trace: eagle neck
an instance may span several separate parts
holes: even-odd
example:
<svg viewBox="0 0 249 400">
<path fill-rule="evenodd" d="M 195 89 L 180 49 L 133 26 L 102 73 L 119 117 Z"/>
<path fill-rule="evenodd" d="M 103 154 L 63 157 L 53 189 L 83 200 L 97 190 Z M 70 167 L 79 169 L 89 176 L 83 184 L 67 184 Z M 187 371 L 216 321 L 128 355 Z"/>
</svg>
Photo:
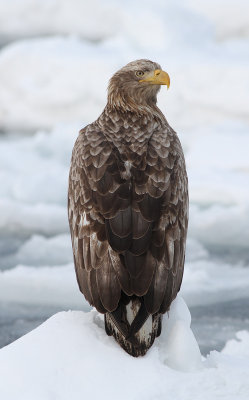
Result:
<svg viewBox="0 0 249 400">
<path fill-rule="evenodd" d="M 109 142 L 110 142 L 118 149 L 121 154 L 125 155 L 125 159 L 133 162 L 135 158 L 138 166 L 143 163 L 146 157 L 147 146 L 150 139 L 154 132 L 159 130 L 165 125 L 166 121 L 163 115 L 158 108 L 154 113 L 140 114 L 129 111 L 121 112 L 112 108 L 110 109 L 107 105 L 97 122 L 101 131 Z"/>
<path fill-rule="evenodd" d="M 115 122 L 120 119 L 124 120 L 133 120 L 133 121 L 146 118 L 149 120 L 156 120 L 164 124 L 166 121 L 165 116 L 157 106 L 156 104 L 148 105 L 150 104 L 142 105 L 135 105 L 134 108 L 130 107 L 120 107 L 116 105 L 112 105 L 108 102 L 102 114 L 105 118 L 109 118 Z"/>
</svg>

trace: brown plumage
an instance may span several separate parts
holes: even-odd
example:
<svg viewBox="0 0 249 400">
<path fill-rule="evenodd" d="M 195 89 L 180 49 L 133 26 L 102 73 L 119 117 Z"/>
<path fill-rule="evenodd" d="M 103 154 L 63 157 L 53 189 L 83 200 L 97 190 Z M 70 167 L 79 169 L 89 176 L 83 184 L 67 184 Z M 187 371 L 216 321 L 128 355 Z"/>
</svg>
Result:
<svg viewBox="0 0 249 400">
<path fill-rule="evenodd" d="M 137 60 L 126 65 L 111 78 L 108 90 L 108 100 L 105 109 L 97 120 L 80 131 L 73 150 L 69 180 L 68 209 L 76 274 L 80 290 L 90 304 L 105 315 L 106 334 L 113 335 L 120 345 L 130 354 L 134 356 L 144 355 L 160 333 L 162 314 L 169 310 L 170 305 L 180 288 L 183 274 L 188 217 L 188 185 L 184 157 L 179 139 L 156 105 L 156 97 L 161 84 L 169 84 L 169 77 L 157 64 L 148 60 Z"/>
</svg>

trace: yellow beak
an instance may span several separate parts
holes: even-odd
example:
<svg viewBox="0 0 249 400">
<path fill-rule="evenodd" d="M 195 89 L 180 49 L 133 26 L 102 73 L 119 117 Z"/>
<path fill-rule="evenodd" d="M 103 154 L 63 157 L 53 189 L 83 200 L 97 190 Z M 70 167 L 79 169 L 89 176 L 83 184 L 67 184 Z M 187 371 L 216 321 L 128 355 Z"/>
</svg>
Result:
<svg viewBox="0 0 249 400">
<path fill-rule="evenodd" d="M 169 88 L 170 84 L 170 78 L 167 72 L 158 69 L 156 70 L 151 72 L 143 79 L 138 81 L 141 82 L 147 82 L 151 84 L 162 85 L 167 85 L 167 88 Z"/>
</svg>

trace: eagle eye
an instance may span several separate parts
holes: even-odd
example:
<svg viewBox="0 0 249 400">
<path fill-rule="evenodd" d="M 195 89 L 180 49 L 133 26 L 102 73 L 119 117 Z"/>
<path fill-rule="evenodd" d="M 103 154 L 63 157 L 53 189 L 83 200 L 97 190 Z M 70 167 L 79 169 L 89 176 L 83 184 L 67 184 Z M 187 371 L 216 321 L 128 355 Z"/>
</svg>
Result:
<svg viewBox="0 0 249 400">
<path fill-rule="evenodd" d="M 144 72 L 142 71 L 136 71 L 136 76 L 138 77 L 142 77 L 144 74 Z"/>
</svg>

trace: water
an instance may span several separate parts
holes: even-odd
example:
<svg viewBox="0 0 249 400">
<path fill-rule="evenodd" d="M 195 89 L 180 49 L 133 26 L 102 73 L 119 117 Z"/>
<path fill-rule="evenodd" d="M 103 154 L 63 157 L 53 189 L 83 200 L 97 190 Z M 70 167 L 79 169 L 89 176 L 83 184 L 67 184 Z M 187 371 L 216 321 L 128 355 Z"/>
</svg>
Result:
<svg viewBox="0 0 249 400">
<path fill-rule="evenodd" d="M 192 318 L 192 328 L 203 355 L 207 354 L 212 350 L 221 350 L 226 342 L 226 341 L 235 337 L 235 333 L 240 330 L 249 330 L 249 298 L 243 298 L 231 301 L 223 301 L 210 305 L 190 307 Z"/>
<path fill-rule="evenodd" d="M 228 339 L 234 338 L 236 332 L 240 330 L 249 329 L 249 298 L 240 298 L 237 295 L 233 301 L 229 300 L 228 292 L 219 296 L 219 293 L 215 292 L 212 294 L 218 301 L 210 303 L 210 296 L 207 304 L 199 305 L 195 305 L 192 300 L 190 310 L 192 317 L 192 328 L 197 340 L 203 355 L 207 354 L 212 350 L 221 350 Z M 38 326 L 55 313 L 70 309 L 85 309 L 87 306 L 79 301 L 76 305 L 69 300 L 64 300 L 62 304 L 54 304 L 53 301 L 49 305 L 49 300 L 41 303 L 32 303 L 32 297 L 24 302 L 22 300 L 22 290 L 28 290 L 20 288 L 20 302 L 2 300 L 0 310 L 0 348 L 9 344 Z M 21 230 L 15 230 L 7 233 L 3 231 L 0 234 L 0 271 L 11 271 L 21 261 L 26 265 L 33 265 L 38 270 L 42 265 L 32 263 L 42 260 L 53 270 L 53 265 L 59 265 L 63 262 L 70 262 L 72 258 L 72 254 L 69 235 L 64 248 L 64 255 L 61 251 L 61 247 L 56 248 L 54 243 L 52 247 L 46 247 L 46 240 L 54 237 L 43 237 L 44 241 L 33 242 L 33 246 L 27 251 L 21 254 L 20 251 L 33 238 L 31 233 L 26 234 Z M 198 253 L 198 257 L 207 257 L 211 260 L 214 260 L 218 267 L 220 261 L 229 262 L 231 266 L 240 258 L 242 264 L 246 264 L 248 256 L 247 253 L 239 252 L 237 248 L 231 248 L 229 252 L 219 251 L 215 248 L 210 247 L 208 253 L 202 253 L 203 250 L 198 247 L 196 249 L 193 245 L 188 247 L 187 259 Z M 37 286 L 39 292 L 39 277 L 32 284 Z M 9 286 L 10 291 L 18 287 L 18 282 L 15 281 L 13 288 Z M 55 299 L 57 298 L 56 285 L 53 289 Z M 47 283 L 49 286 L 49 271 L 47 274 Z M 217 279 L 214 274 L 211 279 Z M 37 251 L 38 257 L 33 256 Z M 212 280 L 206 284 L 212 284 Z M 78 291 L 76 285 L 74 291 Z M 227 285 L 224 280 L 224 287 Z M 45 246 L 42 250 L 41 245 Z"/>
<path fill-rule="evenodd" d="M 219 351 L 223 348 L 226 341 L 234 337 L 237 331 L 247 329 L 249 330 L 249 297 L 237 298 L 232 301 L 228 299 L 228 293 L 222 292 L 219 297 L 215 292 L 213 297 L 218 299 L 215 303 L 198 305 L 192 302 L 190 308 L 192 319 L 192 329 L 195 335 L 203 355 L 208 354 L 211 350 L 215 350 Z M 22 303 L 22 290 L 27 290 L 20 288 L 20 302 L 12 301 L 2 301 L 0 311 L 0 348 L 9 344 L 38 326 L 55 313 L 71 309 L 86 310 L 86 304 L 80 299 L 76 306 L 70 298 L 64 300 L 63 304 L 53 304 L 53 298 L 51 303 L 42 301 L 41 304 L 32 304 L 32 297 Z M 14 267 L 16 262 L 16 254 L 20 248 L 28 238 L 26 237 L 19 237 L 15 234 L 4 237 L 2 236 L 0 242 L 0 251 L 1 269 L 6 271 Z M 56 285 L 54 286 L 54 298 L 58 297 Z M 34 284 L 38 285 L 37 290 L 39 290 L 39 280 Z M 16 283 L 12 289 L 10 285 L 9 290 L 14 290 Z M 49 283 L 49 271 L 48 273 L 48 285 Z M 75 291 L 79 290 L 75 285 Z M 69 250 L 71 254 L 71 247 Z"/>
<path fill-rule="evenodd" d="M 237 331 L 246 329 L 249 330 L 249 299 L 239 299 L 235 301 L 226 301 L 210 305 L 202 306 L 190 307 L 190 311 L 192 316 L 192 329 L 195 335 L 203 355 L 208 354 L 211 350 L 215 350 L 219 351 L 223 348 L 226 341 L 234 337 Z M 5 346 L 32 330 L 38 326 L 55 313 L 60 311 L 64 311 L 63 307 L 55 306 L 18 304 L 14 303 L 1 304 L 0 317 L 0 347 Z"/>
<path fill-rule="evenodd" d="M 2 303 L 0 313 L 0 347 L 3 347 L 9 344 L 35 328 L 56 312 L 60 311 L 60 307 L 50 307 L 42 305 L 35 306 L 33 305 L 25 305 L 13 303 Z"/>
</svg>

